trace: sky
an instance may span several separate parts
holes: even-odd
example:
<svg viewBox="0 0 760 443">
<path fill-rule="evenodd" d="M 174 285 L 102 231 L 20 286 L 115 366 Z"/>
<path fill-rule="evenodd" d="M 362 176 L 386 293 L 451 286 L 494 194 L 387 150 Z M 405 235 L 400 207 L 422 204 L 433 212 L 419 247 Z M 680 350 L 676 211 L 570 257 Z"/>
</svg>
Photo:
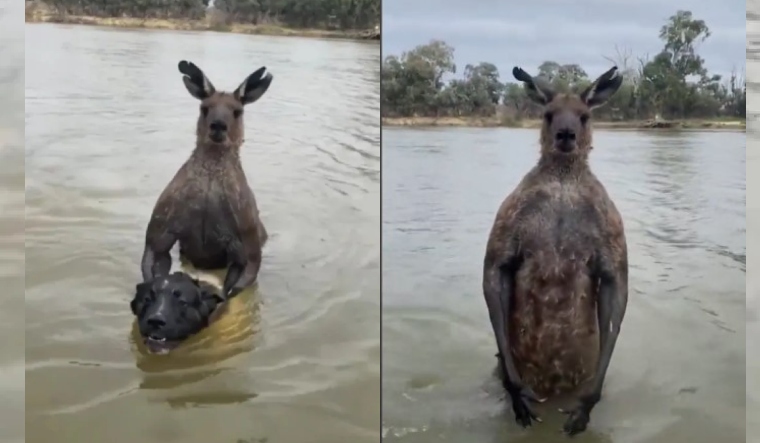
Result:
<svg viewBox="0 0 760 443">
<path fill-rule="evenodd" d="M 630 51 L 634 58 L 655 55 L 664 47 L 658 36 L 660 27 L 679 9 L 691 11 L 696 19 L 704 19 L 712 35 L 697 48 L 710 72 L 727 76 L 734 68 L 743 74 L 746 63 L 746 0 L 542 0 L 383 0 L 382 21 L 383 56 L 396 55 L 433 39 L 441 39 L 454 47 L 457 73 L 461 73 L 465 65 L 488 61 L 498 66 L 503 81 L 512 79 L 510 71 L 515 64 L 534 75 L 539 65 L 546 60 L 579 64 L 592 78 L 600 75 L 613 65 L 604 56 L 615 58 L 617 48 Z"/>
</svg>

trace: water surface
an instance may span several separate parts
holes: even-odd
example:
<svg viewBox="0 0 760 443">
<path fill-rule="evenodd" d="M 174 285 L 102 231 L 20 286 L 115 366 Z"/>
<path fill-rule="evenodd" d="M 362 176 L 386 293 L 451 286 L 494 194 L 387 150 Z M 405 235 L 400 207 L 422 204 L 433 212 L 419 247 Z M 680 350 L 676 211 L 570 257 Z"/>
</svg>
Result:
<svg viewBox="0 0 760 443">
<path fill-rule="evenodd" d="M 178 442 L 189 443 L 378 441 L 380 380 L 379 207 L 379 47 L 373 44 L 210 33 L 117 30 L 76 26 L 26 25 L 26 33 L 26 335 L 26 433 L 29 442 Z M 275 78 L 266 96 L 246 110 L 246 142 L 242 149 L 243 164 L 270 234 L 257 289 L 235 299 L 229 315 L 190 346 L 165 358 L 146 357 L 131 343 L 132 316 L 128 305 L 138 278 L 144 232 L 154 201 L 192 150 L 199 103 L 186 92 L 176 65 L 185 58 L 202 67 L 218 89 L 232 90 L 259 66 L 266 65 Z"/>
<path fill-rule="evenodd" d="M 629 303 L 602 399 L 592 414 L 590 428 L 578 441 L 628 443 L 745 441 L 745 134 L 728 132 L 599 132 L 590 162 L 624 217 L 630 261 Z M 487 442 L 567 442 L 560 432 L 564 417 L 553 408 L 538 408 L 544 421 L 525 432 L 517 426 L 499 383 L 492 376 L 496 349 L 481 288 L 482 263 L 488 234 L 499 205 L 538 158 L 536 130 L 494 129 L 386 129 L 383 133 L 383 428 L 387 441 L 420 442 L 448 441 Z"/>
<path fill-rule="evenodd" d="M 0 115 L 0 209 L 0 287 L 4 288 L 0 294 L 0 440 L 4 443 L 19 443 L 24 441 L 24 325 L 23 285 L 24 279 L 24 128 L 23 124 L 24 54 L 21 2 L 5 2 L 0 5 L 0 49 L 3 55 L 3 62 L 0 66 L 0 101 L 3 105 L 3 111 Z"/>
</svg>

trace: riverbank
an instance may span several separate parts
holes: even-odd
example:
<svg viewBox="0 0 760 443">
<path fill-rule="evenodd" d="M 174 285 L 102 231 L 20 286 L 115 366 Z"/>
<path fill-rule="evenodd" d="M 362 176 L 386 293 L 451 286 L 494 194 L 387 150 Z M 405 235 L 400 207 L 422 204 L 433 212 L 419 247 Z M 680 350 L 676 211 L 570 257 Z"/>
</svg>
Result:
<svg viewBox="0 0 760 443">
<path fill-rule="evenodd" d="M 504 120 L 497 117 L 443 117 L 439 118 L 433 117 L 382 117 L 382 126 L 411 127 L 460 127 L 483 128 L 505 127 L 538 129 L 541 125 L 541 120 Z M 715 130 L 746 131 L 746 120 L 714 119 L 688 119 L 686 120 L 662 121 L 617 121 L 613 122 L 605 121 L 595 121 L 593 124 L 595 128 L 604 129 L 636 130 L 670 129 L 675 130 Z"/>
<path fill-rule="evenodd" d="M 356 40 L 380 40 L 380 33 L 378 29 L 362 31 L 350 30 L 298 29 L 275 25 L 257 25 L 237 23 L 230 24 L 222 23 L 210 19 L 194 20 L 184 20 L 120 17 L 101 17 L 61 14 L 52 13 L 41 9 L 32 12 L 27 11 L 25 23 L 47 23 L 100 26 L 123 28 L 192 31 L 206 31 L 225 32 L 256 35 L 306 37 L 311 38 L 326 38 Z"/>
</svg>

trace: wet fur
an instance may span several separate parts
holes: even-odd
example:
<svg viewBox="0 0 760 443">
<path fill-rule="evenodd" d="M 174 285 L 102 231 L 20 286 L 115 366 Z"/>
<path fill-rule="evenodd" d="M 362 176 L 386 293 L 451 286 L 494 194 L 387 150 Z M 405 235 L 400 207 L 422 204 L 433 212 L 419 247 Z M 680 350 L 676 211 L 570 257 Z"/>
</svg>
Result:
<svg viewBox="0 0 760 443">
<path fill-rule="evenodd" d="M 228 268 L 222 293 L 225 298 L 234 296 L 256 281 L 262 258 L 262 249 L 269 237 L 262 222 L 254 195 L 248 184 L 240 159 L 240 148 L 244 140 L 243 107 L 256 101 L 266 92 L 273 77 L 263 67 L 248 76 L 233 93 L 217 92 L 200 68 L 183 60 L 179 65 L 187 91 L 201 102 L 196 131 L 196 146 L 190 157 L 182 166 L 157 200 L 146 230 L 145 250 L 142 262 L 143 281 L 148 281 L 167 274 L 171 266 L 170 250 L 178 241 L 181 255 L 197 269 L 206 270 Z M 209 128 L 217 121 L 225 124 L 224 141 L 214 141 Z"/>
<path fill-rule="evenodd" d="M 180 254 L 199 270 L 213 270 L 226 267 L 230 261 L 247 261 L 246 250 L 258 260 L 268 235 L 260 217 L 254 194 L 248 184 L 237 152 L 219 153 L 202 149 L 196 149 L 178 172 L 159 198 L 148 227 L 148 242 L 160 245 L 162 231 L 154 227 L 159 226 L 175 235 L 180 245 Z M 251 241 L 244 245 L 244 239 Z"/>
<path fill-rule="evenodd" d="M 183 272 L 176 272 L 169 276 L 161 277 L 152 281 L 138 283 L 135 288 L 135 294 L 130 304 L 131 311 L 137 317 L 139 331 L 144 340 L 150 333 L 158 333 L 172 340 L 184 340 L 199 332 L 210 324 L 216 317 L 223 300 L 219 294 L 219 290 L 212 285 L 195 279 Z M 157 328 L 148 321 L 153 306 L 159 308 L 167 323 L 161 328 Z M 166 304 L 161 297 L 167 297 L 180 298 L 188 304 L 184 308 L 177 305 Z M 163 304 L 160 306 L 154 306 L 158 302 Z"/>
<path fill-rule="evenodd" d="M 586 168 L 559 174 L 539 164 L 521 183 L 499 212 L 499 222 L 494 234 L 492 247 L 499 248 L 499 230 L 510 231 L 519 238 L 522 263 L 516 272 L 514 302 L 508 323 L 513 355 L 523 381 L 542 397 L 571 392 L 592 376 L 598 359 L 599 343 L 596 309 L 598 278 L 593 276 L 597 253 L 608 257 L 624 255 L 625 242 L 621 219 L 600 181 Z M 605 244 L 607 239 L 616 239 L 609 245 Z M 623 250 L 612 245 L 619 242 Z"/>
<path fill-rule="evenodd" d="M 211 285 L 194 278 L 182 272 L 176 272 L 173 274 L 184 276 L 192 282 L 195 287 L 200 291 L 200 299 L 205 302 L 208 311 L 203 314 L 207 316 L 212 313 L 222 300 L 218 296 L 218 289 Z M 149 298 L 153 282 L 141 282 L 136 285 L 135 290 L 135 294 L 130 304 L 130 308 L 133 314 L 139 318 L 148 306 L 150 302 Z M 166 289 L 171 290 L 175 289 L 171 283 Z"/>
<path fill-rule="evenodd" d="M 591 387 L 579 397 L 579 405 L 571 414 L 564 431 L 572 435 L 584 430 L 591 410 L 601 397 L 601 387 L 627 301 L 628 264 L 626 243 L 622 219 L 605 189 L 589 168 L 588 155 L 592 148 L 591 122 L 587 120 L 590 109 L 605 102 L 619 88 L 619 80 L 607 72 L 590 87 L 600 91 L 602 99 L 593 100 L 594 91 L 579 94 L 557 94 L 515 67 L 515 77 L 524 82 L 533 99 L 545 105 L 547 116 L 541 131 L 541 158 L 499 208 L 489 237 L 484 264 L 484 292 L 499 350 L 499 370 L 506 389 L 510 392 L 517 420 L 525 426 L 535 417 L 524 402 L 529 396 L 546 397 L 575 391 L 586 382 L 591 382 Z M 559 152 L 556 143 L 558 130 L 569 128 L 575 132 L 575 149 L 570 153 Z M 607 350 L 602 350 L 600 340 L 614 335 L 613 340 L 605 339 Z M 610 326 L 599 327 L 606 317 L 610 317 Z M 508 349 L 508 355 L 502 355 L 502 345 Z"/>
</svg>

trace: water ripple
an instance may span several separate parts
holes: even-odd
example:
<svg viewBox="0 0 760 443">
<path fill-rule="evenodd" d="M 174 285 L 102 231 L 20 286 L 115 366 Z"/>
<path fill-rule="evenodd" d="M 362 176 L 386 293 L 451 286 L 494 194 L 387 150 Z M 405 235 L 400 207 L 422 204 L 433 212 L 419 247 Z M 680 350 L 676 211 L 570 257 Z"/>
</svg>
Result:
<svg viewBox="0 0 760 443">
<path fill-rule="evenodd" d="M 135 435 L 136 429 L 150 429 L 183 416 L 182 440 L 234 441 L 277 426 L 249 420 L 251 416 L 267 417 L 276 400 L 289 408 L 279 419 L 311 424 L 305 436 L 321 435 L 328 441 L 364 441 L 379 425 L 377 413 L 379 374 L 379 189 L 380 159 L 379 102 L 379 46 L 358 43 L 206 33 L 179 33 L 36 25 L 26 29 L 27 60 L 26 93 L 26 264 L 31 270 L 26 286 L 27 414 L 36 418 L 27 438 L 34 441 L 51 441 L 63 432 L 76 439 L 77 429 L 88 429 L 88 439 L 113 441 L 165 441 L 155 436 Z M 156 360 L 144 355 L 135 334 L 128 302 L 137 279 L 145 226 L 156 198 L 192 149 L 198 103 L 184 89 L 175 64 L 185 57 L 202 67 L 218 89 L 230 89 L 259 66 L 266 65 L 275 78 L 267 96 L 246 110 L 246 142 L 240 154 L 270 235 L 257 289 L 218 324 L 169 360 Z M 329 410 L 305 408 L 314 392 L 333 405 Z M 284 439 L 296 441 L 305 438 L 293 427 Z"/>
<path fill-rule="evenodd" d="M 746 268 L 745 217 L 745 133 L 693 133 L 597 132 L 591 164 L 624 217 L 630 262 L 629 306 L 605 387 L 604 406 L 595 418 L 594 429 L 608 429 L 615 434 L 626 432 L 641 441 L 664 430 L 663 424 L 652 421 L 657 416 L 686 438 L 698 440 L 720 419 L 724 434 L 744 436 L 744 285 Z M 477 442 L 520 438 L 521 433 L 505 416 L 509 413 L 498 384 L 491 376 L 495 364 L 493 339 L 480 283 L 486 241 L 497 207 L 536 161 L 536 131 L 503 129 L 445 129 L 429 130 L 387 129 L 383 135 L 383 160 L 388 166 L 383 172 L 383 428 L 388 440 L 429 441 L 436 439 Z M 560 429 L 562 417 L 544 406 L 542 429 Z M 699 389 L 685 397 L 673 395 L 688 385 Z M 606 436 L 591 432 L 589 439 L 605 442 Z M 551 437 L 536 428 L 535 441 Z M 674 411 L 679 408 L 695 412 L 690 418 Z"/>
</svg>

